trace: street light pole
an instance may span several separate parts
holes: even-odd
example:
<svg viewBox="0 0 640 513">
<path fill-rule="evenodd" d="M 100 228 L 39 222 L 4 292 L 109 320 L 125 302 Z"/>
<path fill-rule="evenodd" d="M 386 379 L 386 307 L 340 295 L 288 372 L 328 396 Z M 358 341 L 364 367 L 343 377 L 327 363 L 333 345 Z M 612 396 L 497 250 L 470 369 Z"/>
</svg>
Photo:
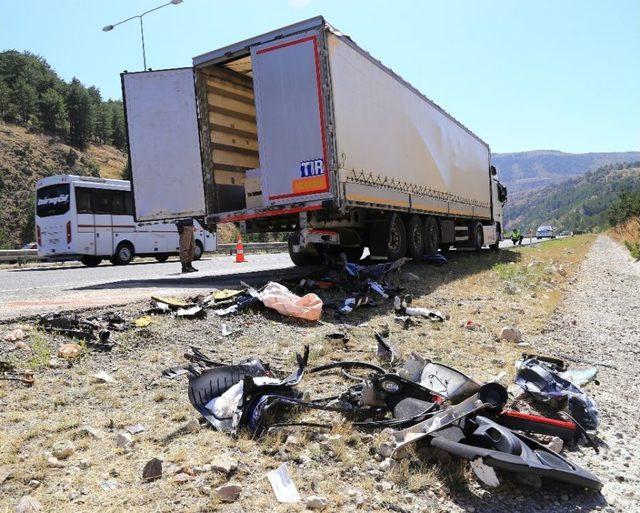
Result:
<svg viewBox="0 0 640 513">
<path fill-rule="evenodd" d="M 108 32 L 112 30 L 117 26 L 122 24 L 126 22 L 137 18 L 140 22 L 140 27 L 142 48 L 143 60 L 143 68 L 146 72 L 147 68 L 146 63 L 146 56 L 144 36 L 143 19 L 142 19 L 145 15 L 169 5 L 177 5 L 183 2 L 183 0 L 171 0 L 167 3 L 157 7 L 144 12 L 139 15 L 133 16 L 124 20 L 123 20 L 111 25 L 107 25 L 101 30 Z"/>
<path fill-rule="evenodd" d="M 143 61 L 143 68 L 146 72 L 147 69 L 146 62 L 146 56 L 145 45 L 144 36 L 143 21 L 142 14 L 139 18 L 140 23 L 141 41 L 142 45 Z"/>
</svg>

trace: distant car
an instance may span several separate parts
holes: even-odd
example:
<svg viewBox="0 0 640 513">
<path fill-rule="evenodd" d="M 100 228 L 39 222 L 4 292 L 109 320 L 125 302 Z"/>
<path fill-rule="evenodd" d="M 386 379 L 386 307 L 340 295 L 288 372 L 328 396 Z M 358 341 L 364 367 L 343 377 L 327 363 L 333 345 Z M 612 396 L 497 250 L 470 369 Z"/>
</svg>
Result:
<svg viewBox="0 0 640 513">
<path fill-rule="evenodd" d="M 565 237 L 567 237 L 573 235 L 573 233 L 569 231 L 563 231 L 559 233 L 558 236 Z"/>
<path fill-rule="evenodd" d="M 36 242 L 32 242 L 24 245 L 23 245 L 21 249 L 26 250 L 37 249 L 38 247 Z"/>
<path fill-rule="evenodd" d="M 536 232 L 536 238 L 540 239 L 545 238 L 549 238 L 553 239 L 557 237 L 553 228 L 553 227 L 547 225 L 543 225 L 538 228 Z"/>
</svg>

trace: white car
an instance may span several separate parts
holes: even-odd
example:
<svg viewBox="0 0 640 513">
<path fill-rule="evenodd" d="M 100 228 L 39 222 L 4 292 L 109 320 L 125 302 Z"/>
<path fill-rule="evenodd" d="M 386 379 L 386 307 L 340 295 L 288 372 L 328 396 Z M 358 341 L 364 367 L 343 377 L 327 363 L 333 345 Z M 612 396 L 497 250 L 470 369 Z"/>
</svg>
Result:
<svg viewBox="0 0 640 513">
<path fill-rule="evenodd" d="M 553 239 L 556 238 L 555 231 L 553 227 L 548 225 L 543 225 L 538 228 L 536 232 L 536 238 L 540 239 L 545 238 L 549 238 Z"/>
</svg>

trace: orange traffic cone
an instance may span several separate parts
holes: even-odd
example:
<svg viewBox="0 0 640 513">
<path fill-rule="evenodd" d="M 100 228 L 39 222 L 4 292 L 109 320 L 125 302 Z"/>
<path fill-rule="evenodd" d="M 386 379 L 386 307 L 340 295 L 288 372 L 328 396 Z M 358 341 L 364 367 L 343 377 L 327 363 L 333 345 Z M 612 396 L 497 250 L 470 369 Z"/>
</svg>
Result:
<svg viewBox="0 0 640 513">
<path fill-rule="evenodd" d="M 239 234 L 236 249 L 236 256 L 235 263 L 242 263 L 246 262 L 245 258 L 244 257 L 244 250 L 241 238 Z"/>
</svg>

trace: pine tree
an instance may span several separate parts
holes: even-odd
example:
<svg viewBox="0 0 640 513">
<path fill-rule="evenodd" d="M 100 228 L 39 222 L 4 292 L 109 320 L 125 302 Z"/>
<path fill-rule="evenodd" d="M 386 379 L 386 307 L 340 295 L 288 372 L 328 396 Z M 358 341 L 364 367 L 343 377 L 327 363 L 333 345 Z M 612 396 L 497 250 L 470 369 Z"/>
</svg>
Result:
<svg viewBox="0 0 640 513">
<path fill-rule="evenodd" d="M 2 120 L 7 113 L 9 108 L 10 102 L 11 91 L 4 81 L 0 80 L 0 120 Z"/>
<path fill-rule="evenodd" d="M 95 132 L 95 137 L 97 141 L 106 144 L 111 143 L 113 135 L 113 111 L 107 103 L 102 103 L 97 108 Z"/>
<path fill-rule="evenodd" d="M 125 130 L 124 115 L 121 102 L 112 102 L 113 122 L 113 145 L 120 150 L 125 150 L 127 145 L 126 132 Z"/>
<path fill-rule="evenodd" d="M 28 123 L 33 113 L 35 112 L 38 98 L 36 89 L 22 78 L 17 80 L 14 86 L 13 97 L 13 102 L 17 107 L 19 115 L 24 123 Z"/>
<path fill-rule="evenodd" d="M 54 89 L 51 89 L 42 94 L 40 104 L 41 118 L 43 126 L 46 130 L 56 133 L 64 134 L 66 127 L 67 114 L 66 113 L 66 107 L 62 95 Z"/>
<path fill-rule="evenodd" d="M 74 77 L 69 87 L 67 98 L 67 109 L 71 142 L 80 147 L 86 147 L 89 143 L 93 135 L 95 124 L 96 109 L 91 96 L 78 79 Z"/>
</svg>

